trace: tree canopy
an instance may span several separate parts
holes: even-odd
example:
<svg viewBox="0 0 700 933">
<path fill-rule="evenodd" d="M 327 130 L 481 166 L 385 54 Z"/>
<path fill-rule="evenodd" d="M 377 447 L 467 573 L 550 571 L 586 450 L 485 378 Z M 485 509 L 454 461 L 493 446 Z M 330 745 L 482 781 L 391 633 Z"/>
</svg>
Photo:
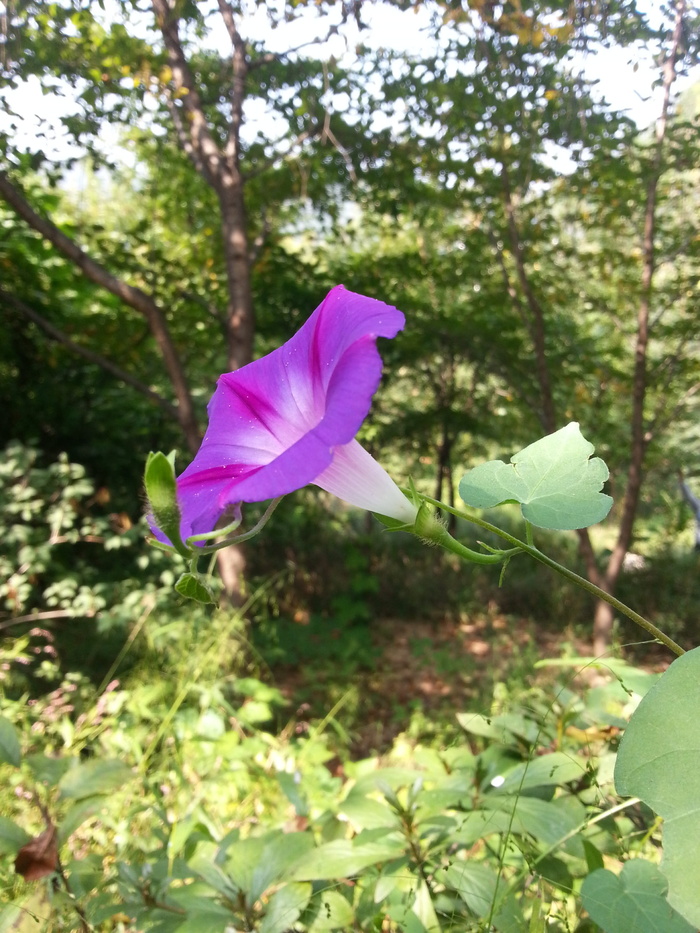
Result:
<svg viewBox="0 0 700 933">
<path fill-rule="evenodd" d="M 650 14 L 630 0 L 601 7 L 564 3 L 294 4 L 71 2 L 7 6 L 1 77 L 8 91 L 34 79 L 56 101 L 57 121 L 74 148 L 58 156 L 39 130 L 29 145 L 15 139 L 24 115 L 12 112 L 12 93 L 3 97 L 3 302 L 5 306 L 2 379 L 11 402 L 2 417 L 53 450 L 66 446 L 105 467 L 128 471 L 124 437 L 137 462 L 160 434 L 196 451 L 204 423 L 204 406 L 219 372 L 235 368 L 288 337 L 335 281 L 396 304 L 407 312 L 410 326 L 387 355 L 387 384 L 367 431 L 373 445 L 452 500 L 454 464 L 464 465 L 505 435 L 526 439 L 574 418 L 594 431 L 615 476 L 617 539 L 609 562 L 600 563 L 585 530 L 579 543 L 590 578 L 612 590 L 633 537 L 647 469 L 667 471 L 696 455 L 698 216 L 697 94 L 677 92 L 678 80 L 697 64 L 698 9 L 682 0 Z M 585 61 L 605 47 L 632 58 L 649 51 L 656 60 L 659 109 L 654 127 L 641 127 L 608 106 L 600 88 L 586 78 Z M 378 39 L 370 26 L 382 13 L 403 30 L 420 21 L 420 45 Z M 75 189 L 76 163 L 86 179 Z M 597 626 L 607 638 L 611 618 Z"/>
</svg>

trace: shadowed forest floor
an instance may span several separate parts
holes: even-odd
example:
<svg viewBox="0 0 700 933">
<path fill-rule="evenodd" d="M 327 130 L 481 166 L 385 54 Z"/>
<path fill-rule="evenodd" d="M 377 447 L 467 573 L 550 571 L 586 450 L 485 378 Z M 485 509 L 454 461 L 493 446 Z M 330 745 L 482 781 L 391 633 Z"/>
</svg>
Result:
<svg viewBox="0 0 700 933">
<path fill-rule="evenodd" d="M 462 711 L 488 712 L 499 683 L 513 694 L 535 686 L 574 681 L 576 674 L 557 667 L 535 667 L 538 660 L 589 656 L 590 648 L 583 637 L 536 626 L 533 622 L 492 613 L 467 621 L 420 622 L 386 619 L 373 629 L 362 628 L 372 652 L 363 652 L 361 657 L 345 659 L 341 664 L 308 662 L 295 665 L 274 665 L 271 672 L 275 683 L 296 713 L 303 729 L 304 720 L 328 717 L 332 727 L 348 740 L 352 759 L 386 751 L 399 733 L 407 731 L 423 734 L 449 733 L 456 727 L 455 714 Z M 646 644 L 624 651 L 626 659 L 651 672 L 663 672 L 671 660 L 662 646 Z M 345 636 L 329 624 L 326 636 L 328 644 Z"/>
</svg>

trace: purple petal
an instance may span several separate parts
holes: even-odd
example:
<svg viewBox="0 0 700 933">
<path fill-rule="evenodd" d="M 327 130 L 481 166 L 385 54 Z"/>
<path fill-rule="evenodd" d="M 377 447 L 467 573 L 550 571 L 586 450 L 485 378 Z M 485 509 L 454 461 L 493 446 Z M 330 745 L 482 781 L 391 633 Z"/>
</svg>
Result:
<svg viewBox="0 0 700 933">
<path fill-rule="evenodd" d="M 335 448 L 350 444 L 368 412 L 381 377 L 382 363 L 376 347 L 376 337 L 394 337 L 404 324 L 404 314 L 385 303 L 335 287 L 297 333 L 287 343 L 265 357 L 220 378 L 209 406 L 209 425 L 199 452 L 177 482 L 182 519 L 182 536 L 212 531 L 227 505 L 271 499 L 310 484 L 332 464 Z"/>
</svg>

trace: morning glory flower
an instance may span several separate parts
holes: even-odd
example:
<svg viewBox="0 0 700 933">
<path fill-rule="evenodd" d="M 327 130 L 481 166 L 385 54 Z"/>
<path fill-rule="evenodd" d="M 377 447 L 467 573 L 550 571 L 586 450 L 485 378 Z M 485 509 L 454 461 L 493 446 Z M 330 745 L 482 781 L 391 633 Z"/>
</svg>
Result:
<svg viewBox="0 0 700 933">
<path fill-rule="evenodd" d="M 208 408 L 209 424 L 198 454 L 176 482 L 182 537 L 214 531 L 221 519 L 237 515 L 241 503 L 271 500 L 312 483 L 351 504 L 413 526 L 418 511 L 378 463 L 355 439 L 381 378 L 382 362 L 375 343 L 378 337 L 393 338 L 406 322 L 403 314 L 394 307 L 336 286 L 296 334 L 282 347 L 234 372 L 221 375 Z"/>
</svg>

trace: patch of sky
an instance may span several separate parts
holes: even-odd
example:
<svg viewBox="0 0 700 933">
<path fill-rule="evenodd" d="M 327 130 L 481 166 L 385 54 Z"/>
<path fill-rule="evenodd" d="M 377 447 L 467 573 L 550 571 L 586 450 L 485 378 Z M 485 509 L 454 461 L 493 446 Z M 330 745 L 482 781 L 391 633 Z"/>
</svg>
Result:
<svg viewBox="0 0 700 933">
<path fill-rule="evenodd" d="M 285 19 L 285 0 L 263 4 L 247 2 L 241 21 L 240 33 L 256 47 L 276 54 L 337 60 L 343 67 L 365 72 L 360 53 L 363 48 L 384 52 L 395 77 L 413 66 L 395 55 L 417 59 L 440 55 L 436 9 L 425 4 L 405 10 L 386 4 L 362 4 L 361 9 L 362 30 L 352 16 L 343 21 L 341 5 L 299 7 L 292 22 Z M 598 44 L 588 52 L 572 52 L 568 67 L 591 84 L 592 95 L 599 105 L 624 114 L 641 127 L 651 126 L 660 112 L 662 90 L 658 85 L 658 49 L 639 45 L 621 49 Z M 80 158 L 85 152 L 72 138 L 63 121 L 81 112 L 80 83 L 75 88 L 31 76 L 2 91 L 7 110 L 0 112 L 0 130 L 11 134 L 17 147 L 29 151 L 43 150 L 49 159 L 55 161 Z M 271 152 L 288 131 L 286 120 L 265 100 L 255 96 L 246 100 L 242 136 L 244 145 L 268 139 Z M 381 81 L 377 75 L 367 75 L 368 86 L 378 102 L 370 130 L 408 131 L 408 104 L 398 100 L 389 107 L 382 107 Z M 124 127 L 105 121 L 99 131 L 98 148 L 127 167 L 134 168 L 134 158 L 124 142 Z M 222 55 L 230 54 L 230 40 L 214 3 L 204 5 L 209 30 L 204 39 L 205 44 Z M 475 67 L 447 54 L 441 64 L 444 80 L 475 73 Z M 323 96 L 324 105 L 349 117 L 357 101 L 346 92 Z M 568 172 L 575 166 L 569 154 L 549 145 L 544 156 L 557 172 Z M 147 92 L 144 97 L 143 125 L 162 133 L 148 115 L 158 109 L 157 97 Z M 106 0 L 101 15 L 106 25 L 123 21 L 120 4 Z M 142 37 L 154 38 L 150 16 L 144 13 L 134 26 Z M 640 5 L 655 25 L 660 25 L 661 14 L 653 0 L 646 0 Z M 699 68 L 678 77 L 678 92 L 700 80 Z M 72 172 L 67 182 L 72 187 L 80 187 L 80 175 Z M 417 134 L 428 136 L 431 128 L 415 126 Z M 416 71 L 416 82 L 419 86 L 423 72 Z M 468 24 L 458 42 L 466 41 Z"/>
</svg>

